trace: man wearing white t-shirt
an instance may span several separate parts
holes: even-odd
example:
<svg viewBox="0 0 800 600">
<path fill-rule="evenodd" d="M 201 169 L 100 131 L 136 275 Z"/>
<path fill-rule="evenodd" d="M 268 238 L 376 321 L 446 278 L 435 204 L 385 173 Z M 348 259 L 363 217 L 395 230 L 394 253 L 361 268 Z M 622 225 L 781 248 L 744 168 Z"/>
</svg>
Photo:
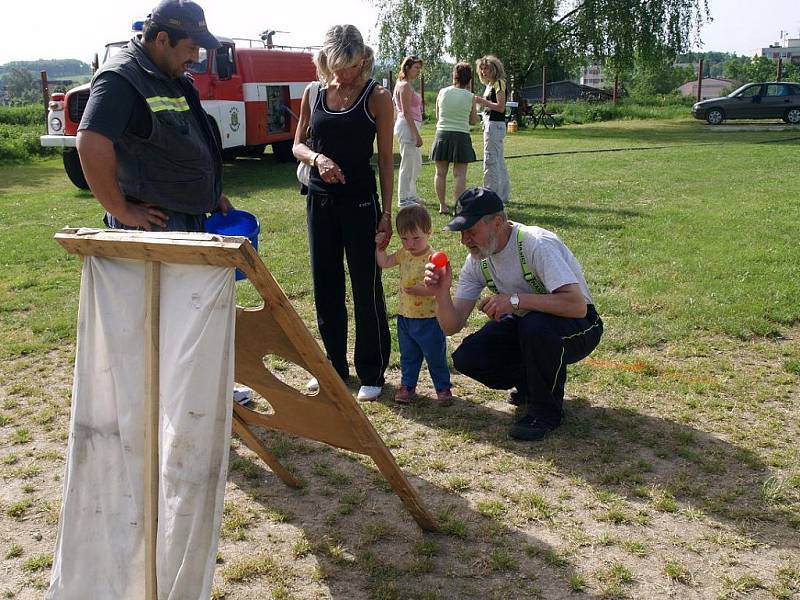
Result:
<svg viewBox="0 0 800 600">
<path fill-rule="evenodd" d="M 501 199 L 489 188 L 473 188 L 465 191 L 458 200 L 455 217 L 445 229 L 461 232 L 461 241 L 470 251 L 461 270 L 455 295 L 451 296 L 452 274 L 450 263 L 443 269 L 427 264 L 425 283 L 437 300 L 437 319 L 447 336 L 461 331 L 476 304 L 491 319 L 481 329 L 467 337 L 452 355 L 455 369 L 493 389 L 517 389 L 509 395 L 511 403 L 527 406 L 527 414 L 512 425 L 510 437 L 525 440 L 538 440 L 560 425 L 567 364 L 578 362 L 590 354 L 598 344 L 603 331 L 603 324 L 595 309 L 580 265 L 571 252 L 555 234 L 540 227 L 524 225 L 508 220 Z M 483 287 L 487 287 L 494 293 L 480 300 Z"/>
</svg>

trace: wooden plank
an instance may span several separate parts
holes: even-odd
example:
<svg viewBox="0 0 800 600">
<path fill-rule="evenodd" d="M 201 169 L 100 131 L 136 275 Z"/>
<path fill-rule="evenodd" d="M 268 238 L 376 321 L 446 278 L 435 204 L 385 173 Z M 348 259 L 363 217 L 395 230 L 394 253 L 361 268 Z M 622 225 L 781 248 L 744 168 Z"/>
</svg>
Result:
<svg viewBox="0 0 800 600">
<path fill-rule="evenodd" d="M 157 600 L 156 548 L 157 544 L 159 484 L 160 467 L 159 462 L 159 409 L 160 375 L 159 368 L 160 346 L 159 330 L 160 324 L 160 262 L 145 262 L 145 281 L 144 350 L 145 380 L 144 391 L 145 395 L 144 466 L 144 513 L 145 565 L 145 596 L 147 600 Z"/>
<path fill-rule="evenodd" d="M 298 488 L 302 487 L 302 483 L 291 474 L 278 460 L 272 453 L 268 451 L 250 429 L 246 423 L 239 415 L 240 406 L 234 403 L 234 413 L 232 421 L 233 431 L 241 438 L 245 445 L 255 452 L 286 485 L 294 488 Z"/>
<path fill-rule="evenodd" d="M 173 233 L 170 237 L 163 234 L 150 234 L 145 237 L 139 232 L 102 231 L 82 234 L 76 233 L 77 230 L 65 230 L 56 234 L 55 238 L 68 252 L 85 256 L 100 256 L 167 263 L 205 265 L 229 267 L 237 266 L 242 262 L 241 247 L 250 244 L 245 237 L 225 237 L 206 234 L 184 234 L 179 238 Z"/>
</svg>

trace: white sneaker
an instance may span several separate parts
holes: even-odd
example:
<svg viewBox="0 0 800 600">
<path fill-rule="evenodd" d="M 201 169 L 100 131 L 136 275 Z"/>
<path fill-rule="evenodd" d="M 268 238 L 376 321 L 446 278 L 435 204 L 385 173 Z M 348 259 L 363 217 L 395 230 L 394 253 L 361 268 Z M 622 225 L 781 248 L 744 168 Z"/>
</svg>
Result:
<svg viewBox="0 0 800 600">
<path fill-rule="evenodd" d="M 312 377 L 306 384 L 306 391 L 310 393 L 316 393 L 319 389 L 319 383 L 316 377 Z"/>
<path fill-rule="evenodd" d="M 239 384 L 235 384 L 233 392 L 233 400 L 239 404 L 243 406 L 249 404 L 252 400 L 252 390 L 248 387 Z"/>
<path fill-rule="evenodd" d="M 377 399 L 381 395 L 382 391 L 382 386 L 361 386 L 357 395 L 357 400 L 364 401 L 371 401 Z"/>
</svg>

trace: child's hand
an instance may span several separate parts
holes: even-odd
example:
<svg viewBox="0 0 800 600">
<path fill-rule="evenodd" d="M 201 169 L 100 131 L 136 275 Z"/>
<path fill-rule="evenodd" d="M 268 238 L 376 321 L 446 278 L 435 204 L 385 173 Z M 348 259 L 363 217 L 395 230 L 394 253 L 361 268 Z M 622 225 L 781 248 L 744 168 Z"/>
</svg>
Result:
<svg viewBox="0 0 800 600">
<path fill-rule="evenodd" d="M 376 248 L 378 250 L 384 250 L 388 247 L 389 241 L 389 236 L 385 231 L 381 231 L 376 234 L 375 238 Z"/>
</svg>

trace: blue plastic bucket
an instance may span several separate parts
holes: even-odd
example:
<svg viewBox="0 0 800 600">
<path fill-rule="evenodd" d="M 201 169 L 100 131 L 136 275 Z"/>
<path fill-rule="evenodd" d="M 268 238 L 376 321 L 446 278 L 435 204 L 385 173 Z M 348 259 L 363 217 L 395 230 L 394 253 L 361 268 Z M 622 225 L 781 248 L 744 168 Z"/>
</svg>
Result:
<svg viewBox="0 0 800 600">
<path fill-rule="evenodd" d="M 207 233 L 229 236 L 242 236 L 247 237 L 255 249 L 258 250 L 258 238 L 260 231 L 260 224 L 258 218 L 253 214 L 249 212 L 237 209 L 232 209 L 225 216 L 220 212 L 213 213 L 206 221 L 205 225 L 205 229 Z M 236 280 L 241 280 L 246 278 L 245 274 L 236 269 Z"/>
</svg>

